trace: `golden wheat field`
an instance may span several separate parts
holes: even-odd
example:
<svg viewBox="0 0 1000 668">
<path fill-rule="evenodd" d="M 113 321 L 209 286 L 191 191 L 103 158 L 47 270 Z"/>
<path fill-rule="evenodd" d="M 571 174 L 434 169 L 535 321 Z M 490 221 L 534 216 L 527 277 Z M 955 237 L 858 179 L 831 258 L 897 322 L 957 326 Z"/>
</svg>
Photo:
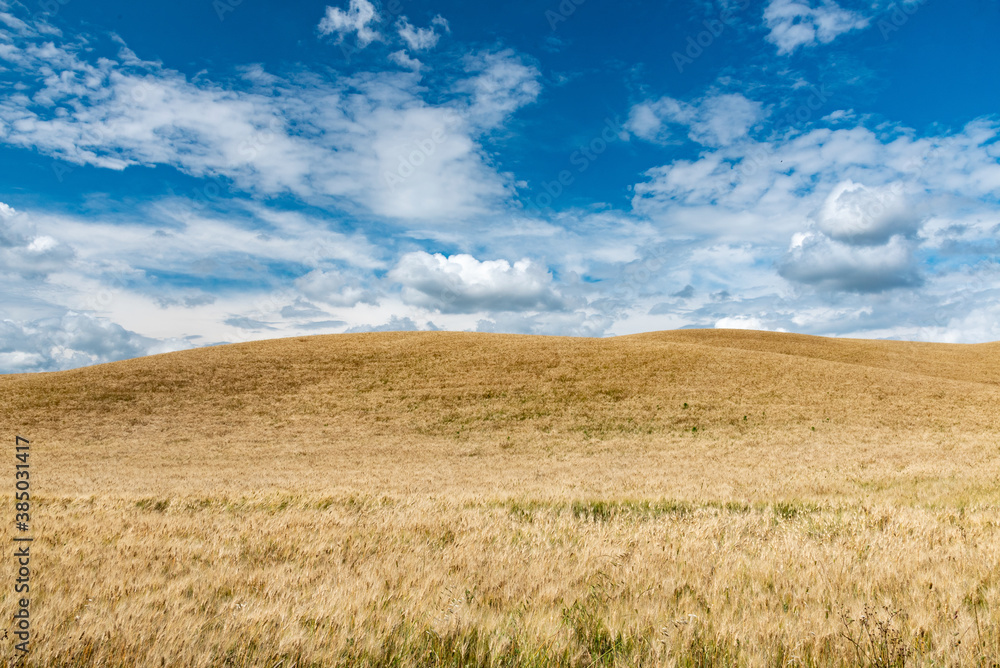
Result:
<svg viewBox="0 0 1000 668">
<path fill-rule="evenodd" d="M 206 348 L 63 372 L 0 377 L 0 399 L 7 450 L 5 541 L 13 545 L 14 435 L 31 440 L 32 521 L 31 644 L 26 666 L 893 666 L 1000 666 L 1000 344 L 954 345 L 834 339 L 743 331 L 680 331 L 601 339 L 428 332 L 343 335 L 288 339 Z M 0 569 L 0 611 L 9 622 L 15 609 L 13 558 Z M 4 660 L 14 659 L 13 641 L 3 641 Z"/>
</svg>

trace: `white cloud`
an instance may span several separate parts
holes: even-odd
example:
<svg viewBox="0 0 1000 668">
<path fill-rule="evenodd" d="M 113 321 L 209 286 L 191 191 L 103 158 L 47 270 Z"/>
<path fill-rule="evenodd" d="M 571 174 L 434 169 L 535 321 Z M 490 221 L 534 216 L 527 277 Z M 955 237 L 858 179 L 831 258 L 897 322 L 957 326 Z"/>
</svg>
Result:
<svg viewBox="0 0 1000 668">
<path fill-rule="evenodd" d="M 403 285 L 402 295 L 405 302 L 446 313 L 469 313 L 493 311 L 540 310 L 556 310 L 564 307 L 563 300 L 554 288 L 553 279 L 547 268 L 529 259 L 523 259 L 512 264 L 505 260 L 480 261 L 470 255 L 462 254 L 448 256 L 417 251 L 404 255 L 389 275 L 390 280 Z"/>
<path fill-rule="evenodd" d="M 30 322 L 0 321 L 0 373 L 16 373 L 65 369 L 190 348 L 191 344 L 178 340 L 157 341 L 126 330 L 112 322 L 82 314 L 68 313 L 64 316 Z"/>
<path fill-rule="evenodd" d="M 0 207 L 0 272 L 6 290 L 1 306 L 5 316 L 20 323 L 41 322 L 58 323 L 69 310 L 120 327 L 138 337 L 135 349 L 151 350 L 160 340 L 190 340 L 190 344 L 242 339 L 239 325 L 257 320 L 277 335 L 302 334 L 340 319 L 327 313 L 289 319 L 287 307 L 314 295 L 320 305 L 349 308 L 378 301 L 371 271 L 383 266 L 384 249 L 373 246 L 362 234 L 331 231 L 329 221 L 251 203 L 227 216 L 200 210 L 192 203 L 174 199 L 138 210 L 132 219 L 17 213 L 8 206 Z M 300 274 L 298 280 L 276 276 L 273 267 Z M 46 352 L 40 364 L 56 365 L 55 358 Z M 99 358 L 72 357 L 82 365 Z"/>
<path fill-rule="evenodd" d="M 656 140 L 660 135 L 663 127 L 663 123 L 654 103 L 645 102 L 636 105 L 631 108 L 625 128 L 635 136 L 651 141 Z M 669 100 L 671 98 L 663 98 Z"/>
<path fill-rule="evenodd" d="M 43 253 L 56 247 L 58 243 L 56 240 L 49 236 L 40 236 L 33 239 L 27 247 L 28 252 L 39 254 Z"/>
<path fill-rule="evenodd" d="M 1000 231 L 1000 170 L 996 148 L 1000 125 L 994 119 L 979 119 L 956 131 L 922 137 L 909 128 L 885 124 L 869 130 L 862 119 L 832 113 L 827 121 L 770 135 L 767 141 L 749 138 L 726 145 L 706 146 L 695 158 L 677 159 L 647 171 L 646 180 L 634 185 L 633 213 L 644 217 L 673 243 L 667 258 L 652 263 L 663 270 L 649 272 L 622 311 L 616 313 L 615 333 L 695 325 L 732 324 L 736 318 L 755 318 L 766 327 L 826 335 L 972 341 L 996 338 L 987 323 L 1000 296 L 1000 270 L 988 256 Z M 634 107 L 630 131 L 662 143 L 688 130 L 701 103 L 658 100 Z"/>
<path fill-rule="evenodd" d="M 316 269 L 295 280 L 294 286 L 310 299 L 330 305 L 352 307 L 360 303 L 366 303 L 373 304 L 377 303 L 377 296 L 374 291 L 363 287 L 358 280 L 352 280 L 339 271 Z"/>
<path fill-rule="evenodd" d="M 378 109 L 362 123 L 378 126 L 378 130 L 362 146 L 369 154 L 359 167 L 371 172 L 373 179 L 359 179 L 357 198 L 374 213 L 391 218 L 435 221 L 439 223 L 458 221 L 483 214 L 512 195 L 510 179 L 496 173 L 489 165 L 473 137 L 476 131 L 462 110 L 413 106 L 399 109 Z"/>
<path fill-rule="evenodd" d="M 657 220 L 668 220 L 672 231 L 698 235 L 709 234 L 783 246 L 812 217 L 820 229 L 841 240 L 853 239 L 853 243 L 879 243 L 893 234 L 918 235 L 922 222 L 935 215 L 948 217 L 960 197 L 968 201 L 960 206 L 966 219 L 970 210 L 988 211 L 1000 193 L 1000 166 L 990 152 L 994 139 L 1000 135 L 1000 123 L 976 120 L 961 131 L 917 140 L 909 130 L 889 127 L 876 132 L 860 126 L 840 129 L 817 128 L 781 136 L 767 143 L 752 141 L 705 150 L 695 160 L 678 160 L 646 171 L 647 180 L 635 185 L 634 210 Z M 848 181 L 858 184 L 844 200 L 838 200 Z M 851 220 L 851 206 L 858 210 Z"/>
<path fill-rule="evenodd" d="M 471 94 L 471 117 L 480 126 L 488 129 L 497 127 L 514 111 L 535 101 L 542 90 L 538 80 L 542 75 L 536 66 L 527 63 L 511 49 L 498 52 L 483 52 L 466 58 L 466 71 L 474 75 L 459 84 L 458 88 Z"/>
<path fill-rule="evenodd" d="M 837 185 L 826 200 L 818 217 L 818 228 L 828 236 L 839 241 L 852 244 L 870 245 L 884 243 L 894 235 L 912 236 L 919 228 L 922 221 L 919 215 L 904 199 L 904 185 L 898 182 L 871 189 L 848 179 Z"/>
<path fill-rule="evenodd" d="M 439 26 L 448 32 L 449 28 L 448 21 L 438 15 L 432 22 L 431 27 L 425 28 L 417 28 L 410 24 L 407 18 L 403 15 L 397 23 L 397 33 L 412 51 L 421 51 L 430 49 L 437 45 L 440 35 L 435 28 Z"/>
<path fill-rule="evenodd" d="M 784 55 L 790 54 L 801 47 L 830 43 L 838 36 L 850 31 L 867 27 L 871 19 L 855 12 L 844 9 L 832 0 L 771 0 L 764 12 L 764 22 L 769 31 L 767 39 L 778 47 L 779 54 Z"/>
<path fill-rule="evenodd" d="M 418 60 L 410 57 L 405 50 L 399 50 L 389 54 L 390 61 L 406 69 L 414 71 L 418 71 L 423 67 L 422 63 Z"/>
<path fill-rule="evenodd" d="M 346 234 L 325 229 L 324 221 L 293 212 L 282 212 L 251 205 L 249 222 L 243 217 L 227 217 L 200 211 L 189 203 L 161 203 L 148 211 L 137 211 L 134 218 L 109 222 L 79 217 L 34 215 L 35 227 L 50 234 L 59 234 L 89 272 L 105 265 L 121 267 L 140 257 L 143 266 L 152 271 L 177 274 L 207 272 L 223 275 L 233 268 L 271 262 L 296 263 L 314 267 L 336 262 L 350 264 L 363 269 L 382 267 L 381 252 L 361 234 Z"/>
<path fill-rule="evenodd" d="M 0 142 L 33 149 L 75 163 L 118 170 L 137 165 L 169 165 L 196 177 L 218 179 L 215 190 L 229 188 L 228 178 L 240 190 L 271 195 L 290 193 L 316 204 L 346 203 L 392 219 L 456 222 L 481 214 L 513 196 L 512 177 L 496 172 L 478 142 L 482 134 L 500 126 L 511 113 L 538 97 L 540 73 L 511 50 L 471 55 L 466 63 L 469 74 L 450 99 L 433 104 L 425 102 L 418 74 L 396 72 L 364 73 L 326 83 L 305 75 L 282 78 L 255 69 L 252 90 L 239 90 L 202 81 L 196 83 L 155 63 L 145 62 L 123 49 L 118 61 L 104 58 L 91 63 L 73 48 L 47 43 L 19 48 L 24 76 L 36 79 L 38 89 L 34 96 L 11 95 L 0 100 Z"/>
<path fill-rule="evenodd" d="M 411 317 L 400 317 L 393 314 L 388 322 L 382 325 L 377 325 L 365 324 L 353 327 L 347 330 L 347 333 L 386 332 L 407 331 L 419 331 L 433 328 L 421 328 Z"/>
<path fill-rule="evenodd" d="M 358 46 L 364 48 L 374 41 L 381 40 L 381 34 L 370 26 L 381 22 L 381 17 L 372 3 L 367 0 L 350 0 L 349 9 L 345 11 L 336 7 L 327 6 L 324 15 L 318 26 L 319 34 L 326 35 L 336 33 L 341 41 L 346 34 L 356 33 Z"/>
<path fill-rule="evenodd" d="M 788 256 L 780 267 L 779 273 L 789 280 L 812 286 L 825 291 L 842 291 L 862 293 L 878 293 L 895 288 L 918 286 L 924 281 L 917 268 L 913 245 L 899 236 L 893 236 L 885 245 L 860 247 L 847 245 L 818 234 L 808 234 L 795 239 Z"/>
<path fill-rule="evenodd" d="M 22 34 L 29 34 L 33 32 L 28 24 L 7 12 L 0 11 L 0 23 L 4 24 L 9 28 Z M 6 8 L 6 5 L 0 5 L 0 8 Z"/>
<path fill-rule="evenodd" d="M 782 328 L 772 329 L 767 326 L 759 317 L 751 316 L 735 316 L 731 317 L 725 317 L 720 319 L 715 323 L 714 328 L 719 329 L 735 329 L 765 331 L 787 331 Z"/>
<path fill-rule="evenodd" d="M 551 311 L 530 314 L 514 312 L 493 314 L 488 318 L 479 319 L 473 330 L 481 332 L 501 332 L 525 334 L 537 334 L 562 336 L 595 337 L 606 335 L 614 319 L 602 314 L 591 314 L 580 311 Z"/>
<path fill-rule="evenodd" d="M 8 283 L 16 278 L 40 280 L 51 273 L 63 269 L 74 257 L 74 250 L 66 244 L 47 234 L 38 234 L 36 225 L 27 216 L 21 215 L 6 203 L 0 203 L 0 276 L 6 276 Z"/>
<path fill-rule="evenodd" d="M 691 105 L 686 104 L 669 97 L 664 97 L 654 101 L 648 101 L 637 104 L 631 108 L 625 128 L 637 137 L 650 141 L 664 140 L 672 136 L 666 123 L 679 123 L 686 124 L 690 122 L 694 114 L 694 110 Z"/>
<path fill-rule="evenodd" d="M 695 117 L 691 123 L 691 139 L 705 145 L 728 145 L 746 136 L 751 129 L 766 117 L 766 113 L 761 103 L 749 99 L 740 94 L 723 94 L 709 97 L 702 102 Z"/>
<path fill-rule="evenodd" d="M 763 105 L 740 94 L 719 94 L 706 97 L 689 104 L 667 97 L 654 101 L 642 102 L 632 107 L 625 128 L 636 136 L 649 141 L 661 142 L 671 139 L 678 126 L 694 141 L 706 146 L 726 146 L 746 137 L 751 129 L 762 121 L 767 115 Z"/>
</svg>

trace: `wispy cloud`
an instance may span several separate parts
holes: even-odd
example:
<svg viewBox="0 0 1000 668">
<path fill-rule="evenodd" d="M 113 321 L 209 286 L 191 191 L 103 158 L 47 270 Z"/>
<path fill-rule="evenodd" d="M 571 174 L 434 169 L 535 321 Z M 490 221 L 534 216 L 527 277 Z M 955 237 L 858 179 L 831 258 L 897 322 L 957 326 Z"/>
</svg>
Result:
<svg viewBox="0 0 1000 668">
<path fill-rule="evenodd" d="M 844 9 L 832 0 L 770 0 L 764 12 L 765 24 L 769 31 L 768 40 L 778 47 L 778 53 L 784 55 L 794 53 L 798 48 L 830 43 L 840 35 L 855 30 L 867 27 L 870 23 L 871 19 L 856 12 Z"/>
<path fill-rule="evenodd" d="M 405 16 L 400 18 L 397 24 L 397 33 L 409 48 L 414 51 L 421 51 L 433 48 L 438 42 L 441 36 L 436 29 L 440 28 L 446 32 L 450 31 L 449 22 L 438 14 L 432 21 L 430 27 L 424 28 L 414 27 Z"/>
<path fill-rule="evenodd" d="M 520 57 L 511 49 L 497 52 L 480 52 L 466 57 L 465 70 L 472 76 L 459 82 L 455 88 L 470 95 L 470 118 L 477 127 L 485 129 L 497 128 L 513 112 L 535 101 L 541 92 L 541 73 L 537 68 Z"/>
<path fill-rule="evenodd" d="M 14 57 L 35 93 L 11 95 L 0 101 L 0 142 L 30 148 L 71 162 L 118 170 L 137 165 L 168 165 L 193 176 L 226 178 L 243 191 L 272 195 L 287 193 L 318 203 L 344 199 L 376 215 L 402 219 L 457 220 L 482 211 L 511 196 L 511 181 L 490 166 L 477 140 L 481 134 L 499 126 L 515 110 L 534 101 L 540 91 L 539 72 L 511 50 L 471 54 L 466 64 L 467 78 L 456 82 L 454 96 L 438 104 L 423 101 L 419 75 L 387 72 L 321 81 L 307 75 L 280 77 L 255 70 L 250 89 L 187 80 L 183 75 L 137 58 L 124 49 L 117 60 L 102 58 L 90 63 L 75 46 L 48 43 L 19 46 Z"/>
</svg>

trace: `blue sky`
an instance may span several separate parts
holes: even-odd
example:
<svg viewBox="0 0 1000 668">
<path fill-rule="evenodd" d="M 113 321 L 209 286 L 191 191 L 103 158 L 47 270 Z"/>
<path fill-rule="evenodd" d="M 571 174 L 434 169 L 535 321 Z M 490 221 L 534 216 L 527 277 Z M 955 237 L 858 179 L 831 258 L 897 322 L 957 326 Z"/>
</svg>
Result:
<svg viewBox="0 0 1000 668">
<path fill-rule="evenodd" d="M 1000 267 L 997 262 L 1000 197 L 1000 1 L 793 0 L 583 1 L 468 3 L 410 0 L 276 3 L 257 0 L 184 0 L 167 2 L 0 1 L 0 372 L 47 371 L 205 345 L 308 334 L 432 328 L 599 337 L 686 327 L 769 329 L 822 335 L 957 342 L 1000 340 Z"/>
</svg>

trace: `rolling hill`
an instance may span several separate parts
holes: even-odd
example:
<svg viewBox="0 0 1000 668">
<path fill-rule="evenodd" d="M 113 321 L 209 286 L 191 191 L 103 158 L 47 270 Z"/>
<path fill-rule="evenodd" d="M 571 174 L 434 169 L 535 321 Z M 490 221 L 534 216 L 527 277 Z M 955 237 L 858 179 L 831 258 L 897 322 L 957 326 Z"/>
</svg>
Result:
<svg viewBox="0 0 1000 668">
<path fill-rule="evenodd" d="M 318 462 L 369 455 L 393 470 L 410 456 L 421 463 L 467 451 L 517 462 L 545 451 L 549 459 L 600 449 L 622 453 L 634 448 L 674 451 L 678 458 L 715 442 L 723 449 L 742 442 L 750 450 L 767 444 L 763 459 L 803 450 L 818 458 L 835 448 L 886 447 L 885 457 L 909 457 L 890 444 L 907 437 L 915 457 L 923 444 L 941 448 L 999 433 L 1000 345 L 954 345 L 832 339 L 762 332 L 708 330 L 665 332 L 608 339 L 587 339 L 437 332 L 340 335 L 275 340 L 192 350 L 56 373 L 0 377 L 0 402 L 9 428 L 36 435 L 54 461 L 96 470 L 113 460 L 116 467 L 154 467 L 180 477 L 185 461 L 198 462 L 198 475 L 207 477 L 261 459 L 260 485 L 295 468 L 314 468 Z"/>
</svg>

